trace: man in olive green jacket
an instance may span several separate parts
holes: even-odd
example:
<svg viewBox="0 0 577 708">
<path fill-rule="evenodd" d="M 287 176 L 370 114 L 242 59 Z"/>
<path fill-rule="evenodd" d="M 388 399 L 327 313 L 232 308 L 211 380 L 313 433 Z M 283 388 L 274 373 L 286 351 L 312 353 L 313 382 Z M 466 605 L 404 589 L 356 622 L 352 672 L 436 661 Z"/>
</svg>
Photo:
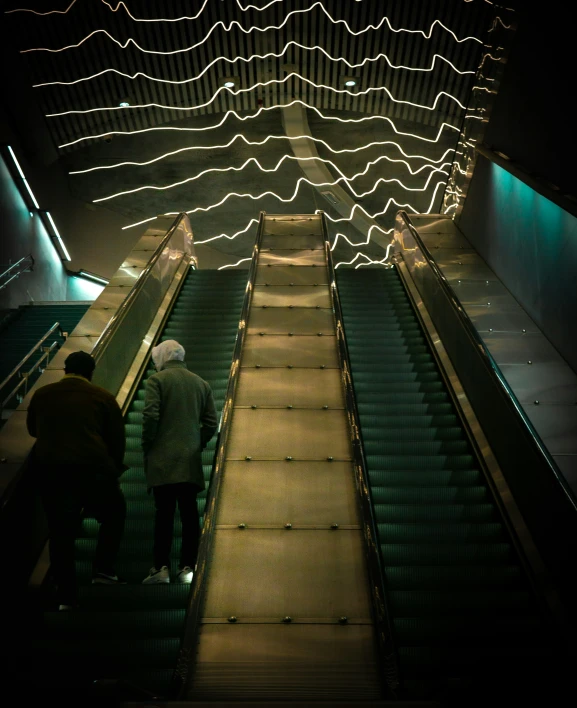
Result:
<svg viewBox="0 0 577 708">
<path fill-rule="evenodd" d="M 212 391 L 208 383 L 187 369 L 184 359 L 185 351 L 176 340 L 167 340 L 153 349 L 152 355 L 157 371 L 147 381 L 143 414 L 142 445 L 145 457 L 145 472 L 148 486 L 153 492 L 155 501 L 154 564 L 143 583 L 170 583 L 170 554 L 172 543 L 175 510 L 178 503 L 182 527 L 182 544 L 177 582 L 191 582 L 197 557 L 200 532 L 196 495 L 205 488 L 201 452 L 217 430 L 217 419 Z"/>
</svg>

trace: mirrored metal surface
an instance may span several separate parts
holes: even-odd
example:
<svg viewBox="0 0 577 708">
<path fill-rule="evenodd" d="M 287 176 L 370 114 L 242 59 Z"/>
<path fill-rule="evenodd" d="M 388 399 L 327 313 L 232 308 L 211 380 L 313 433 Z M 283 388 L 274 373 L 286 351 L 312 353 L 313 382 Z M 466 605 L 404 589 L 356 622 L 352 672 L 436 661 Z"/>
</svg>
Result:
<svg viewBox="0 0 577 708">
<path fill-rule="evenodd" d="M 538 327 L 528 315 L 518 306 L 516 309 L 510 308 L 506 311 L 502 311 L 497 305 L 482 309 L 478 308 L 467 308 L 467 313 L 473 322 L 479 333 L 494 331 L 511 332 L 539 332 Z"/>
<path fill-rule="evenodd" d="M 341 410 L 265 409 L 235 409 L 231 427 L 230 440 L 227 452 L 227 459 L 244 460 L 248 455 L 254 459 L 284 459 L 288 458 L 321 460 L 330 457 L 341 460 L 351 460 L 349 433 L 346 417 Z"/>
<path fill-rule="evenodd" d="M 289 235 L 279 235 L 267 234 L 262 237 L 261 250 L 264 249 L 308 249 L 312 248 L 317 249 L 324 249 L 324 240 L 320 233 L 316 234 L 295 232 Z"/>
<path fill-rule="evenodd" d="M 539 405 L 531 404 L 522 405 L 525 411 L 533 424 L 539 431 L 540 436 L 552 455 L 567 454 L 577 454 L 577 405 L 546 404 L 540 402 Z"/>
<path fill-rule="evenodd" d="M 326 285 L 328 282 L 328 275 L 325 267 L 304 266 L 300 267 L 283 266 L 269 267 L 264 266 L 257 268 L 256 285 L 311 285 Z"/>
<path fill-rule="evenodd" d="M 101 293 L 97 299 L 93 302 L 92 307 L 102 309 L 108 309 L 112 313 L 117 310 L 120 305 L 125 298 L 127 293 L 125 288 L 111 287 L 109 284 Z"/>
<path fill-rule="evenodd" d="M 529 360 L 531 364 L 526 361 L 518 364 L 500 364 L 500 369 L 520 402 L 532 404 L 536 400 L 544 404 L 562 404 L 575 405 L 577 401 L 577 377 L 567 364 L 556 361 L 541 362 Z"/>
<path fill-rule="evenodd" d="M 73 331 L 74 336 L 91 336 L 98 337 L 102 332 L 110 320 L 113 314 L 111 310 L 95 307 L 94 306 L 89 308 Z"/>
<path fill-rule="evenodd" d="M 111 287 L 116 287 L 130 289 L 136 282 L 139 276 L 142 272 L 142 269 L 134 269 L 134 272 L 123 272 L 116 275 L 111 278 L 110 283 Z"/>
<path fill-rule="evenodd" d="M 294 265 L 299 267 L 313 265 L 320 266 L 324 266 L 325 262 L 325 254 L 324 249 L 308 249 L 304 250 L 286 249 L 275 248 L 275 250 L 261 250 L 258 264 L 259 268 L 263 267 L 286 266 Z"/>
<path fill-rule="evenodd" d="M 493 307 L 505 307 L 507 306 L 518 307 L 518 303 L 514 299 L 510 293 L 500 281 L 491 280 L 491 281 L 472 281 L 451 282 L 451 286 L 463 305 L 489 305 Z"/>
<path fill-rule="evenodd" d="M 341 616 L 370 619 L 370 609 L 361 530 L 353 530 L 243 529 L 216 529 L 211 575 L 203 614 L 205 618 L 225 618 L 232 615 L 243 619 L 292 617 L 297 618 L 337 618 Z M 278 558 L 282 558 L 282 575 L 279 574 Z"/>
<path fill-rule="evenodd" d="M 292 333 L 309 335 L 321 333 L 326 334 L 334 334 L 335 328 L 332 310 L 323 309 L 297 308 L 292 309 L 286 308 L 251 308 L 247 330 L 247 334 L 257 334 L 261 332 L 268 334 Z"/>
<path fill-rule="evenodd" d="M 434 233 L 454 233 L 458 230 L 454 222 L 451 218 L 444 215 L 432 215 L 422 214 L 416 215 L 411 214 L 411 220 L 419 233 L 419 234 Z"/>
<path fill-rule="evenodd" d="M 565 478 L 573 490 L 577 490 L 577 455 L 552 455 L 555 461 Z"/>
<path fill-rule="evenodd" d="M 479 262 L 475 264 L 451 265 L 445 265 L 439 261 L 443 274 L 449 282 L 456 280 L 485 281 L 498 280 L 497 277 L 490 268 L 483 263 Z"/>
<path fill-rule="evenodd" d="M 264 228 L 264 237 L 271 235 L 287 236 L 292 235 L 305 235 L 312 234 L 317 235 L 321 233 L 320 216 L 305 216 L 292 218 L 288 218 L 284 215 L 276 216 L 267 215 Z"/>
<path fill-rule="evenodd" d="M 288 337 L 284 335 L 267 335 L 263 337 L 250 334 L 246 336 L 241 363 L 242 367 L 263 366 L 288 366 L 310 367 L 325 366 L 329 368 L 339 368 L 336 341 L 336 337 L 332 336 L 314 337 L 301 336 L 297 337 Z"/>
<path fill-rule="evenodd" d="M 234 406 L 282 406 L 291 405 L 299 407 L 321 408 L 326 405 L 330 408 L 344 408 L 344 400 L 340 373 L 339 369 L 301 368 L 250 368 L 241 370 Z"/>
<path fill-rule="evenodd" d="M 506 364 L 525 363 L 530 360 L 534 363 L 556 362 L 558 355 L 554 348 L 541 333 L 496 333 L 484 333 L 483 339 L 490 352 L 499 366 Z"/>
<path fill-rule="evenodd" d="M 222 484 L 222 491 L 217 512 L 217 523 L 226 525 L 244 523 L 249 527 L 255 524 L 268 525 L 283 525 L 289 521 L 295 526 L 302 525 L 329 526 L 335 522 L 341 526 L 359 523 L 352 463 L 339 461 L 292 461 L 290 465 L 283 461 L 244 461 L 227 461 Z"/>
<path fill-rule="evenodd" d="M 472 249 L 472 244 L 458 231 L 455 233 L 432 233 L 426 232 L 420 234 L 424 243 L 431 251 L 435 258 L 438 249 L 455 249 L 457 253 L 463 253 L 465 249 Z"/>
<path fill-rule="evenodd" d="M 144 269 L 148 263 L 152 254 L 148 251 L 132 251 L 127 259 L 122 263 L 120 267 L 124 272 L 128 272 L 132 269 L 141 268 L 139 269 Z"/>
<path fill-rule="evenodd" d="M 300 286 L 271 286 L 267 287 L 262 285 L 254 287 L 252 302 L 253 308 L 265 305 L 272 307 L 285 307 L 292 305 L 295 307 L 316 307 L 331 308 L 331 302 L 328 287 Z"/>
</svg>

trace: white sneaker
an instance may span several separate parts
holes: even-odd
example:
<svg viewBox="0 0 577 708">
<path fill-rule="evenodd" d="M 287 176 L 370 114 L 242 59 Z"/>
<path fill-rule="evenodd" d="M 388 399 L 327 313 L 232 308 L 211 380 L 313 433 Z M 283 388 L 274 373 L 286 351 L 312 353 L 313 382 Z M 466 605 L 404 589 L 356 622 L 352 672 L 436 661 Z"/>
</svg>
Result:
<svg viewBox="0 0 577 708">
<path fill-rule="evenodd" d="M 189 566 L 185 566 L 179 570 L 177 577 L 176 582 L 184 584 L 189 584 L 192 582 L 193 574 L 193 569 Z"/>
<path fill-rule="evenodd" d="M 159 570 L 154 567 L 151 568 L 149 574 L 142 582 L 142 584 L 155 584 L 162 583 L 166 584 L 170 583 L 170 577 L 169 568 L 166 566 L 162 566 Z"/>
</svg>

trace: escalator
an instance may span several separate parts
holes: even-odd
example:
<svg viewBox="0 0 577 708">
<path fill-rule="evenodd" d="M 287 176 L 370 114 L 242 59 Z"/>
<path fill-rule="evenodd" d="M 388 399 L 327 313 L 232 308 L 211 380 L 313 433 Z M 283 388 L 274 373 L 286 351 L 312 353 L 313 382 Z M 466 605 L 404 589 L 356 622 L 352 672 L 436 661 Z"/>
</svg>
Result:
<svg viewBox="0 0 577 708">
<path fill-rule="evenodd" d="M 35 636 L 18 658 L 19 680 L 32 680 L 57 689 L 56 695 L 87 696 L 92 681 L 101 680 L 106 691 L 106 681 L 122 680 L 158 695 L 166 695 L 176 663 L 190 585 L 143 586 L 141 582 L 152 563 L 154 505 L 152 496 L 147 494 L 140 443 L 142 409 L 144 404 L 145 378 L 153 372 L 149 367 L 138 387 L 126 417 L 127 450 L 125 460 L 130 467 L 121 478 L 121 485 L 127 500 L 127 521 L 116 572 L 129 583 L 122 586 L 95 586 L 91 584 L 91 561 L 95 547 L 98 524 L 94 519 L 84 519 L 77 543 L 77 571 L 80 588 L 79 597 L 80 609 L 69 612 L 45 611 L 41 631 L 34 627 Z M 190 270 L 167 321 L 160 339 L 177 339 L 185 347 L 187 366 L 209 382 L 213 390 L 217 411 L 222 409 L 246 285 L 246 271 L 228 271 Z M 202 455 L 205 481 L 209 481 L 216 443 L 214 438 Z M 180 542 L 180 522 L 176 521 L 172 558 L 177 561 Z M 198 494 L 198 504 L 202 522 L 206 493 Z"/>
<path fill-rule="evenodd" d="M 456 695 L 496 700 L 508 688 L 512 696 L 537 695 L 538 687 L 554 684 L 553 641 L 548 627 L 483 473 L 396 269 L 338 269 L 337 279 L 379 541 L 393 632 L 403 685 L 409 698 L 418 699 Z"/>
</svg>

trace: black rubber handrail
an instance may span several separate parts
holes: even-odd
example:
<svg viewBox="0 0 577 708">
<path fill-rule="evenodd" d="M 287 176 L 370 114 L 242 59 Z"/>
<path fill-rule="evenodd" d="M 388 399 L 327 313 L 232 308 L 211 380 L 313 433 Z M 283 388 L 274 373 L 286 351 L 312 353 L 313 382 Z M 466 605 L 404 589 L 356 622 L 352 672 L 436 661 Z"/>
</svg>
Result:
<svg viewBox="0 0 577 708">
<path fill-rule="evenodd" d="M 248 277 L 247 286 L 242 308 L 221 420 L 211 478 L 207 494 L 204 516 L 204 523 L 199 548 L 197 567 L 193 580 L 184 626 L 184 631 L 178 660 L 174 675 L 171 694 L 182 701 L 186 696 L 186 690 L 192 676 L 195 651 L 200 626 L 199 621 L 205 595 L 216 521 L 216 505 L 222 481 L 227 444 L 229 436 L 235 396 L 240 370 L 240 363 L 256 275 L 257 264 L 264 227 L 265 212 L 261 212 Z"/>
<path fill-rule="evenodd" d="M 437 280 L 440 287 L 453 305 L 454 310 L 467 333 L 484 357 L 494 378 L 505 393 L 505 397 L 524 425 L 531 443 L 535 447 L 564 492 L 574 511 L 577 511 L 577 500 L 539 435 L 518 401 L 515 394 L 509 385 L 475 326 L 463 308 L 457 295 L 439 268 L 411 221 L 409 216 L 404 210 L 400 210 L 398 214 L 406 225 Z"/>
<path fill-rule="evenodd" d="M 14 279 L 24 272 L 28 272 L 32 270 L 35 262 L 32 254 L 28 254 L 13 264 L 8 266 L 0 275 L 0 280 L 7 276 L 12 270 L 19 268 L 20 269 L 5 282 L 0 284 L 0 290 L 6 287 Z"/>
<path fill-rule="evenodd" d="M 96 342 L 94 347 L 91 352 L 96 361 L 101 357 L 107 346 L 110 340 L 122 323 L 133 302 L 137 297 L 144 286 L 146 280 L 152 269 L 159 259 L 166 246 L 183 219 L 187 216 L 186 213 L 180 213 L 175 220 L 157 247 L 153 255 L 137 278 L 128 295 L 111 318 Z"/>
<path fill-rule="evenodd" d="M 345 333 L 341 303 L 337 287 L 328 231 L 324 212 L 319 211 L 327 261 L 331 296 L 335 321 L 342 379 L 345 390 L 345 404 L 351 432 L 354 464 L 362 518 L 372 599 L 379 645 L 384 672 L 384 681 L 391 698 L 397 698 L 400 687 L 400 680 L 398 656 L 394 645 L 387 600 L 386 584 L 378 541 L 378 528 L 374 512 L 367 466 L 360 429 L 360 420 L 353 386 L 349 353 Z"/>
</svg>

